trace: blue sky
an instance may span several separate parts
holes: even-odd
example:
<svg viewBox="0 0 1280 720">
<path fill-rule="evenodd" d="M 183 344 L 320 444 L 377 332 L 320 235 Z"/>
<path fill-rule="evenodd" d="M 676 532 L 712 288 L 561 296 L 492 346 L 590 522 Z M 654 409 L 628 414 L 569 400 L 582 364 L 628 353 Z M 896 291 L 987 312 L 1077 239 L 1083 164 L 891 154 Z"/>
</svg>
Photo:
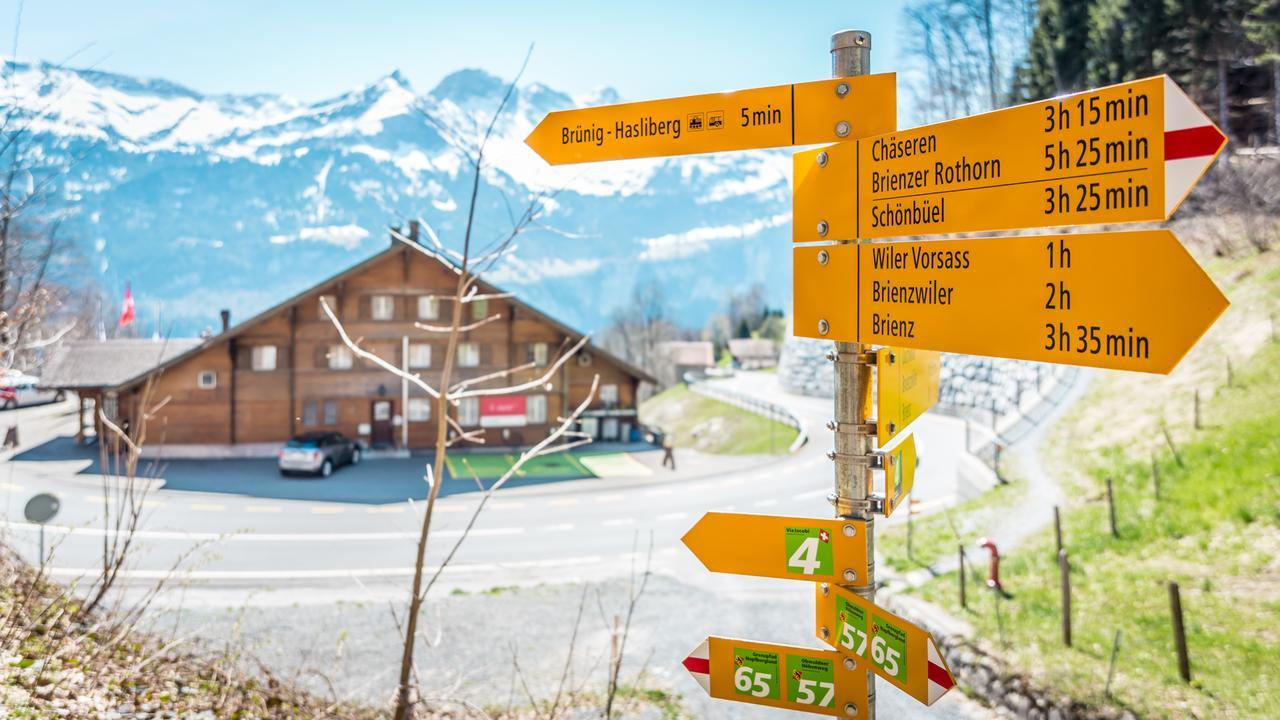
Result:
<svg viewBox="0 0 1280 720">
<path fill-rule="evenodd" d="M 858 0 L 838 2 L 727 2 L 648 0 L 617 2 L 362 0 L 177 0 L 27 0 L 22 15 L 17 54 L 121 73 L 168 79 L 207 93 L 272 92 L 312 101 L 359 87 L 398 67 L 420 92 L 431 89 L 445 74 L 462 67 L 479 67 L 508 78 L 517 68 L 530 42 L 536 45 L 526 77 L 575 94 L 611 85 L 630 100 L 820 79 L 829 76 L 828 42 L 832 31 L 853 27 L 874 33 L 873 69 L 888 72 L 898 64 L 900 2 Z M 0 52 L 8 56 L 18 1 L 0 0 Z"/>
</svg>

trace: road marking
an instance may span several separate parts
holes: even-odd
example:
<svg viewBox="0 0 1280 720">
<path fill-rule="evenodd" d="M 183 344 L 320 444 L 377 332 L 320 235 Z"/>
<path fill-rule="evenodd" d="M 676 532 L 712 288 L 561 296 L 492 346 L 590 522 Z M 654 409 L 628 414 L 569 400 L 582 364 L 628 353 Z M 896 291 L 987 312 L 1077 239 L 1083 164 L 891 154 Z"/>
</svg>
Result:
<svg viewBox="0 0 1280 720">
<path fill-rule="evenodd" d="M 245 532 L 233 533 L 139 530 L 134 533 L 135 538 L 165 540 L 249 542 L 317 542 L 328 541 L 337 542 L 417 539 L 420 534 L 416 531 L 384 532 L 281 533 L 259 533 Z M 96 536 L 125 534 L 124 530 L 106 530 L 95 527 L 73 527 L 58 525 L 46 525 L 46 532 L 74 535 Z M 469 533 L 474 537 L 519 535 L 526 531 L 520 527 L 502 528 L 476 528 Z M 0 521 L 0 526 L 22 531 L 39 532 L 39 525 L 22 522 Z M 464 530 L 458 529 L 433 530 L 430 536 L 442 538 L 457 538 L 462 536 Z"/>
<path fill-rule="evenodd" d="M 100 504 L 106 502 L 106 498 L 100 495 L 87 495 L 83 497 L 85 501 L 96 504 Z"/>
<path fill-rule="evenodd" d="M 733 487 L 741 485 L 745 482 L 742 478 L 731 478 L 729 479 L 723 480 L 718 483 L 718 486 L 723 487 Z"/>
<path fill-rule="evenodd" d="M 193 503 L 188 507 L 192 510 L 199 511 L 218 512 L 226 510 L 226 506 L 222 504 L 198 503 Z"/>
<path fill-rule="evenodd" d="M 792 496 L 792 500 L 805 500 L 825 496 L 831 493 L 826 489 L 817 489 L 819 490 L 808 491 L 796 494 Z"/>
<path fill-rule="evenodd" d="M 764 500 L 760 500 L 753 503 L 753 507 L 768 507 L 773 506 L 778 504 L 778 500 L 774 499 L 766 499 Z"/>
<path fill-rule="evenodd" d="M 466 512 L 473 509 L 463 505 L 457 504 L 443 504 L 438 502 L 433 511 L 436 512 L 459 513 Z"/>
<path fill-rule="evenodd" d="M 577 505 L 579 503 L 579 499 L 575 498 L 557 498 L 559 499 L 554 499 L 549 502 L 549 506 L 557 507 Z"/>
<path fill-rule="evenodd" d="M 666 488 L 657 488 L 645 492 L 644 495 L 651 497 L 659 497 L 671 495 L 673 490 Z"/>
<path fill-rule="evenodd" d="M 18 484 L 6 482 L 0 482 L 0 489 L 7 490 L 16 491 L 20 491 L 24 489 L 24 486 Z"/>
<path fill-rule="evenodd" d="M 602 520 L 601 525 L 609 527 L 634 525 L 636 521 L 634 518 L 622 518 L 620 519 L 615 519 L 603 521 Z"/>
<path fill-rule="evenodd" d="M 623 494 L 613 494 L 603 495 L 596 498 L 596 502 L 614 502 L 623 500 L 625 497 Z"/>
<path fill-rule="evenodd" d="M 312 514 L 340 514 L 345 512 L 345 508 L 341 507 L 325 506 L 311 506 L 309 509 Z"/>
<path fill-rule="evenodd" d="M 280 506 L 260 505 L 250 505 L 245 507 L 245 511 L 249 513 L 279 513 L 284 510 Z"/>
<path fill-rule="evenodd" d="M 512 509 L 518 509 L 523 508 L 525 504 L 524 502 L 510 501 L 495 501 L 490 503 L 489 502 L 489 507 L 493 509 L 503 510 Z"/>
<path fill-rule="evenodd" d="M 656 520 L 663 521 L 667 521 L 683 519 L 690 515 L 686 512 L 672 512 L 670 513 L 666 513 L 658 516 Z"/>
<path fill-rule="evenodd" d="M 398 505 L 379 506 L 367 507 L 365 512 L 373 514 L 397 514 L 402 513 L 406 510 L 406 505 Z"/>
<path fill-rule="evenodd" d="M 539 530 L 550 532 L 557 532 L 572 531 L 575 527 L 575 525 L 571 523 L 561 523 L 541 527 Z"/>
</svg>

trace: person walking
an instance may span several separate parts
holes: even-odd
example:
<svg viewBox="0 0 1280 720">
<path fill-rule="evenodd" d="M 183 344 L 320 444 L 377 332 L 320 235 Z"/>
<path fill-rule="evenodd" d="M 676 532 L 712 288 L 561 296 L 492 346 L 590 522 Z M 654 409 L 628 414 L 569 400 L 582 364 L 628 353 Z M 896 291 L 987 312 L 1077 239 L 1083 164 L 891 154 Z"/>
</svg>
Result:
<svg viewBox="0 0 1280 720">
<path fill-rule="evenodd" d="M 662 435 L 662 446 L 664 453 L 662 464 L 664 468 L 669 466 L 672 471 L 676 471 L 676 464 L 674 456 L 674 444 L 673 439 L 670 433 L 664 431 Z"/>
</svg>

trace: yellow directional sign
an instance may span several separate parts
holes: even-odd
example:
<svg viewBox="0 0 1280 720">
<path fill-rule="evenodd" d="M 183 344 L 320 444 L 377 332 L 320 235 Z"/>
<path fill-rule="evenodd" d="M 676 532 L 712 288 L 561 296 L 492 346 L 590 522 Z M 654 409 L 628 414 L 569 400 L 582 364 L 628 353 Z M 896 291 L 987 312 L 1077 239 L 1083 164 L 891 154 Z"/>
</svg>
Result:
<svg viewBox="0 0 1280 720">
<path fill-rule="evenodd" d="M 877 442 L 883 447 L 937 402 L 939 397 L 941 358 L 938 352 L 905 348 L 885 347 L 877 351 Z"/>
<path fill-rule="evenodd" d="M 552 112 L 526 137 L 526 144 L 552 165 L 823 143 L 889 132 L 896 127 L 896 75 L 888 73 L 667 99 Z"/>
<path fill-rule="evenodd" d="M 955 682 L 947 664 L 929 633 L 910 622 L 841 587 L 823 584 L 816 588 L 817 607 L 815 629 L 817 637 L 836 648 L 840 653 L 857 661 L 860 670 L 869 670 L 929 706 L 954 686 Z"/>
<path fill-rule="evenodd" d="M 795 331 L 801 336 L 1114 369 L 1169 373 L 1228 305 L 1227 300 L 1170 231 L 1153 231 L 886 243 L 795 247 Z M 820 252 L 830 256 L 825 264 L 817 259 Z M 823 326 L 818 322 L 829 316 L 835 319 Z"/>
<path fill-rule="evenodd" d="M 909 435 L 895 447 L 885 453 L 885 485 L 883 514 L 888 518 L 901 505 L 912 490 L 917 462 L 916 448 L 913 436 Z"/>
<path fill-rule="evenodd" d="M 856 520 L 821 519 L 715 512 L 707 512 L 681 539 L 710 571 L 715 572 L 807 581 L 849 583 L 868 576 L 865 522 Z"/>
<path fill-rule="evenodd" d="M 1159 76 L 841 144 L 795 155 L 794 240 L 801 242 L 1146 221 L 1166 220 L 1224 146 L 1226 138 L 1167 76 Z"/>
<path fill-rule="evenodd" d="M 710 697 L 838 717 L 865 717 L 868 695 L 867 672 L 850 659 L 832 651 L 708 636 L 682 663 Z"/>
</svg>

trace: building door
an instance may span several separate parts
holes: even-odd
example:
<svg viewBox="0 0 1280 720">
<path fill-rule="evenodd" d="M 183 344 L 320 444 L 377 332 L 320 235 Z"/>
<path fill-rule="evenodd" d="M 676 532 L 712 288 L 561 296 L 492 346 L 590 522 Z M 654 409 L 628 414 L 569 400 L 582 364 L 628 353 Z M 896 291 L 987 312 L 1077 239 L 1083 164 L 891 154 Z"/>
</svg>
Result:
<svg viewBox="0 0 1280 720">
<path fill-rule="evenodd" d="M 393 442 L 392 400 L 374 400 L 372 404 L 372 417 L 370 442 L 373 447 L 384 447 L 391 446 Z"/>
</svg>

